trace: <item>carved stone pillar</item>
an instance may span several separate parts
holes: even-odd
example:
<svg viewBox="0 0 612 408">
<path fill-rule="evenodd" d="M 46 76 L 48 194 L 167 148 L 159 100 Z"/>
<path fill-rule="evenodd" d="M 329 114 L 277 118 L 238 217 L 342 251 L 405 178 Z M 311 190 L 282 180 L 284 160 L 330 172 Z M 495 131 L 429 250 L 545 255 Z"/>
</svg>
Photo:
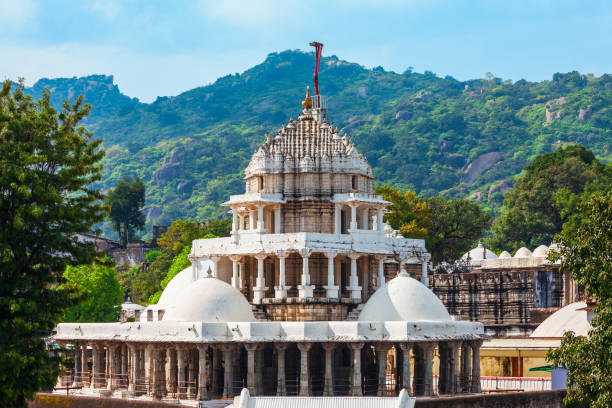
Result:
<svg viewBox="0 0 612 408">
<path fill-rule="evenodd" d="M 310 396 L 310 382 L 308 364 L 308 353 L 312 346 L 312 343 L 297 343 L 297 346 L 300 352 L 300 373 L 299 392 L 299 396 Z"/>
<path fill-rule="evenodd" d="M 349 343 L 352 350 L 353 359 L 352 366 L 352 383 L 351 396 L 362 396 L 361 373 L 361 350 L 365 343 Z"/>
<path fill-rule="evenodd" d="M 377 395 L 380 397 L 386 396 L 386 368 L 388 352 L 390 347 L 388 343 L 377 343 L 375 347 L 378 372 L 378 388 Z"/>
<path fill-rule="evenodd" d="M 313 296 L 314 285 L 310 285 L 309 262 L 309 257 L 312 253 L 312 250 L 304 248 L 299 252 L 303 259 L 302 265 L 303 269 L 301 277 L 301 285 L 298 285 L 299 297 L 300 299 L 312 298 Z"/>
<path fill-rule="evenodd" d="M 99 387 L 100 381 L 100 366 L 101 358 L 100 360 L 101 355 L 100 350 L 98 343 L 93 342 L 91 343 L 92 351 L 92 372 L 90 384 L 90 388 L 94 389 Z"/>
<path fill-rule="evenodd" d="M 264 265 L 264 261 L 267 256 L 265 253 L 260 253 L 254 256 L 257 260 L 258 268 L 255 287 L 253 289 L 253 303 L 257 304 L 261 304 L 264 297 L 265 297 L 265 293 L 268 289 L 265 285 Z"/>
<path fill-rule="evenodd" d="M 88 359 L 88 347 L 87 343 L 82 343 L 81 346 L 81 382 L 81 386 L 86 387 L 84 386 L 89 385 L 88 378 L 89 380 Z"/>
<path fill-rule="evenodd" d="M 275 299 L 283 299 L 287 297 L 287 291 L 292 287 L 286 285 L 286 259 L 289 254 L 285 251 L 278 251 L 276 254 L 279 259 L 279 285 L 275 287 Z"/>
<path fill-rule="evenodd" d="M 239 264 L 242 258 L 242 256 L 236 255 L 230 255 L 229 258 L 232 262 L 232 274 L 231 283 L 232 287 L 237 288 L 235 289 L 240 289 L 239 268 Z"/>
<path fill-rule="evenodd" d="M 264 226 L 264 209 L 265 205 L 261 204 L 260 203 L 257 207 L 258 209 L 257 228 L 258 231 L 264 233 L 266 230 Z"/>
<path fill-rule="evenodd" d="M 73 387 L 77 387 L 81 385 L 81 376 L 82 378 L 81 370 L 82 364 L 81 360 L 82 356 L 81 351 L 81 344 L 75 341 L 74 346 L 74 362 L 73 383 L 70 385 Z"/>
<path fill-rule="evenodd" d="M 222 347 L 223 354 L 224 368 L 224 379 L 223 398 L 228 398 L 233 396 L 233 392 L 232 381 L 233 377 L 232 372 L 233 367 L 232 360 L 232 353 L 235 345 L 229 344 L 224 344 Z"/>
<path fill-rule="evenodd" d="M 175 389 L 175 380 L 176 382 L 175 373 L 176 364 L 175 355 L 175 350 L 171 347 L 166 348 L 166 362 L 165 367 L 166 373 L 165 378 L 166 376 L 166 389 L 167 393 L 172 393 L 176 392 Z"/>
<path fill-rule="evenodd" d="M 448 344 L 449 356 L 450 360 L 449 381 L 449 390 L 451 394 L 455 394 L 458 392 L 459 378 L 459 350 L 460 342 L 454 341 L 450 341 Z"/>
<path fill-rule="evenodd" d="M 176 351 L 177 357 L 177 369 L 178 373 L 177 386 L 178 399 L 184 399 L 186 395 L 187 389 L 187 382 L 185 377 L 186 367 L 186 358 L 187 350 L 181 346 L 179 346 Z"/>
<path fill-rule="evenodd" d="M 359 284 L 357 270 L 357 259 L 362 255 L 353 252 L 348 255 L 351 260 L 351 272 L 349 281 L 349 285 L 347 288 L 348 291 L 350 291 L 350 298 L 356 300 L 361 301 L 362 297 L 361 294 L 362 288 Z"/>
<path fill-rule="evenodd" d="M 254 230 L 255 228 L 255 210 L 253 209 L 249 209 L 249 228 L 250 230 Z"/>
<path fill-rule="evenodd" d="M 324 396 L 333 396 L 333 352 L 337 344 L 331 342 L 329 343 L 323 343 L 321 344 L 325 351 L 325 364 L 324 387 Z"/>
<path fill-rule="evenodd" d="M 471 392 L 476 393 L 481 393 L 480 365 L 480 348 L 482 345 L 482 340 L 478 340 L 471 343 L 472 353 L 472 364 Z"/>
<path fill-rule="evenodd" d="M 323 286 L 326 290 L 326 297 L 332 299 L 338 299 L 339 295 L 339 286 L 335 284 L 335 272 L 334 270 L 335 258 L 337 255 L 337 251 L 330 251 L 325 254 L 328 260 L 327 286 Z"/>
<path fill-rule="evenodd" d="M 138 380 L 139 374 L 140 358 L 139 351 L 136 344 L 128 343 L 129 355 L 131 360 L 129 380 L 128 389 L 128 393 L 133 396 L 136 392 L 136 387 Z"/>
<path fill-rule="evenodd" d="M 207 378 L 206 374 L 207 358 L 207 352 L 208 346 L 204 344 L 198 344 L 198 390 L 197 399 L 201 401 L 208 399 L 207 392 Z"/>
<path fill-rule="evenodd" d="M 461 360 L 460 376 L 461 380 L 460 385 L 460 390 L 457 390 L 463 392 L 470 392 L 471 362 L 471 348 L 468 342 L 461 342 Z"/>
<path fill-rule="evenodd" d="M 384 273 L 384 262 L 386 258 L 387 257 L 380 255 L 378 255 L 374 257 L 378 262 L 377 284 L 376 285 L 377 289 L 382 287 L 385 285 L 386 281 Z"/>
<path fill-rule="evenodd" d="M 424 256 L 422 260 L 423 260 L 422 264 L 421 281 L 426 287 L 429 287 L 428 268 L 428 262 L 431 257 L 432 256 L 426 255 L 428 256 Z"/>
<path fill-rule="evenodd" d="M 334 207 L 334 234 L 340 234 L 342 233 L 341 228 L 341 218 L 342 214 L 341 210 L 343 205 L 337 204 Z"/>
<path fill-rule="evenodd" d="M 286 396 L 286 391 L 285 356 L 286 350 L 288 346 L 287 343 L 273 343 L 277 351 L 277 396 Z"/>
<path fill-rule="evenodd" d="M 349 205 L 351 209 L 351 217 L 350 228 L 350 232 L 354 232 L 358 230 L 357 217 L 356 210 L 359 204 L 351 202 Z"/>
<path fill-rule="evenodd" d="M 378 208 L 377 213 L 377 225 L 378 223 L 377 229 L 380 234 L 384 234 L 384 229 L 383 212 L 383 208 Z"/>
<path fill-rule="evenodd" d="M 281 224 L 282 226 L 281 219 L 281 204 L 278 204 L 276 208 L 275 207 L 274 226 L 274 233 L 278 234 L 281 233 Z"/>
<path fill-rule="evenodd" d="M 255 352 L 257 349 L 258 345 L 253 343 L 247 343 L 243 345 L 247 351 L 247 387 L 251 396 L 256 395 L 255 370 Z"/>
<path fill-rule="evenodd" d="M 433 367 L 434 347 L 434 343 L 422 343 L 421 348 L 423 352 L 424 384 L 424 395 L 429 396 L 433 395 Z"/>
<path fill-rule="evenodd" d="M 399 347 L 401 348 L 402 354 L 402 382 L 401 387 L 408 391 L 409 395 L 413 395 L 411 384 L 411 375 L 410 358 L 410 354 L 412 346 L 410 343 L 400 343 Z"/>
</svg>

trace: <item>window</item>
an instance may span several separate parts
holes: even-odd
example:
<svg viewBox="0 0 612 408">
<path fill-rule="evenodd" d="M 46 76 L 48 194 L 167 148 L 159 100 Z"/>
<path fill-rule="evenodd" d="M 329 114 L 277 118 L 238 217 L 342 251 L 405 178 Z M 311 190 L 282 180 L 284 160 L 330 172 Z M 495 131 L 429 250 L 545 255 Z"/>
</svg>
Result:
<svg viewBox="0 0 612 408">
<path fill-rule="evenodd" d="M 259 191 L 263 191 L 264 187 L 264 177 L 262 176 L 258 176 L 258 189 Z"/>
<path fill-rule="evenodd" d="M 357 190 L 358 181 L 357 180 L 357 176 L 353 175 L 352 178 L 352 190 Z"/>
</svg>

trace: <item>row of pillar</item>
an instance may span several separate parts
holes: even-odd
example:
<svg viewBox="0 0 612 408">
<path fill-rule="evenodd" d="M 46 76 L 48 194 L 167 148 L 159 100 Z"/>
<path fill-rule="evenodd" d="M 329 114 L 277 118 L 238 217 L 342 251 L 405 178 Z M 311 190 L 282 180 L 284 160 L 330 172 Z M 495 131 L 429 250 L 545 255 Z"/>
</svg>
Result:
<svg viewBox="0 0 612 408">
<path fill-rule="evenodd" d="M 148 394 L 155 399 L 170 394 L 179 399 L 208 399 L 213 391 L 218 390 L 223 377 L 222 398 L 234 396 L 233 381 L 238 374 L 238 362 L 241 346 L 247 351 L 247 386 L 251 395 L 261 395 L 263 391 L 263 343 L 228 343 L 213 345 L 205 344 L 172 346 L 168 345 L 125 343 L 89 343 L 92 350 L 92 365 L 91 382 L 88 373 L 88 343 L 79 343 L 75 346 L 75 374 L 73 387 L 88 386 L 93 389 L 106 389 L 110 391 L 127 388 L 128 395 Z M 434 350 L 437 343 L 440 354 L 440 374 L 438 384 L 438 394 L 454 394 L 464 392 L 480 393 L 480 341 L 444 341 L 446 342 L 392 343 L 379 342 L 373 343 L 376 359 L 378 382 L 377 396 L 387 396 L 387 359 L 390 349 L 394 344 L 398 363 L 396 378 L 399 388 L 405 388 L 412 395 L 434 395 L 433 370 Z M 361 351 L 366 343 L 360 342 L 347 343 L 351 351 L 350 395 L 362 396 L 362 370 Z M 295 343 L 300 353 L 299 364 L 299 396 L 311 395 L 309 364 L 309 353 L 315 342 Z M 334 396 L 334 351 L 344 343 L 326 342 L 319 343 L 325 352 L 323 396 Z M 274 343 L 277 359 L 277 396 L 287 395 L 285 356 L 289 342 Z M 411 373 L 411 354 L 414 355 L 414 377 Z M 208 353 L 210 345 L 213 353 Z"/>
<path fill-rule="evenodd" d="M 234 235 L 245 230 L 245 225 L 244 218 L 248 215 L 249 222 L 248 229 L 254 231 L 263 233 L 267 231 L 264 224 L 264 208 L 270 204 L 258 203 L 255 208 L 250 208 L 246 211 L 241 212 L 236 209 L 232 209 L 232 228 L 231 233 Z M 281 205 L 275 205 L 274 212 L 274 233 L 281 233 Z M 255 212 L 257 212 L 257 218 L 255 218 Z"/>
</svg>

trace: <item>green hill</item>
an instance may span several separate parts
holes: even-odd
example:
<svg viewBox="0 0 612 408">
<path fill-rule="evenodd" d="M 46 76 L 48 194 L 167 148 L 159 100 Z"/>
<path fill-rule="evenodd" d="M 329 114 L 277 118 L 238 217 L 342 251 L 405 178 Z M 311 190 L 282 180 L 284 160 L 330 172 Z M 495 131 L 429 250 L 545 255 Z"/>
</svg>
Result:
<svg viewBox="0 0 612 408">
<path fill-rule="evenodd" d="M 407 71 L 401 74 L 377 68 L 370 69 L 332 57 L 323 58 L 320 79 L 320 92 L 328 97 L 331 121 L 352 138 L 371 163 L 378 181 L 428 195 L 440 193 L 449 196 L 470 196 L 493 211 L 500 207 L 503 192 L 511 186 L 513 178 L 530 158 L 569 142 L 585 145 L 605 161 L 612 159 L 612 75 L 597 77 L 576 73 L 554 74 L 552 80 L 543 82 L 507 81 L 489 75 L 486 79 L 459 81 L 449 77 L 441 78 L 430 72 L 422 74 Z M 224 210 L 217 205 L 231 194 L 243 192 L 242 172 L 259 143 L 265 141 L 265 132 L 273 133 L 292 116 L 298 116 L 306 86 L 312 83 L 314 55 L 296 51 L 269 54 L 264 62 L 242 73 L 219 78 L 215 83 L 188 91 L 173 97 L 161 97 L 149 105 L 121 94 L 110 76 L 91 76 L 83 78 L 41 80 L 27 91 L 37 96 L 45 86 L 51 90 L 54 102 L 83 93 L 94 107 L 86 125 L 99 137 L 103 138 L 107 152 L 102 188 L 110 188 L 124 174 L 141 177 L 147 186 L 147 213 L 150 222 L 166 223 L 181 216 L 201 220 L 219 217 Z"/>
</svg>

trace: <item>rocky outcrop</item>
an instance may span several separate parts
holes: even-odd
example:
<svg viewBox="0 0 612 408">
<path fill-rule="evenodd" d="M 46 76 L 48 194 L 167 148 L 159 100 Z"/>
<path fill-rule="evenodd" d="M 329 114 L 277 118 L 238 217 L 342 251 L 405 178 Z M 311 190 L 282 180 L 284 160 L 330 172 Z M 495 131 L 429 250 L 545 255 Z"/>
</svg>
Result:
<svg viewBox="0 0 612 408">
<path fill-rule="evenodd" d="M 578 115 L 578 119 L 582 121 L 587 120 L 590 116 L 592 112 L 591 107 L 591 105 L 590 105 L 586 107 L 588 108 L 580 108 L 579 111 Z"/>
<path fill-rule="evenodd" d="M 361 98 L 366 98 L 367 96 L 367 90 L 365 86 L 360 86 L 357 90 L 357 96 Z"/>
<path fill-rule="evenodd" d="M 397 120 L 407 120 L 411 118 L 411 114 L 409 111 L 405 110 L 401 110 L 396 113 L 395 118 Z"/>
<path fill-rule="evenodd" d="M 464 171 L 465 175 L 462 177 L 461 181 L 466 183 L 470 185 L 473 184 L 476 179 L 477 178 L 496 163 L 502 160 L 503 156 L 501 152 L 488 152 L 490 153 L 485 153 L 479 156 L 473 161 L 469 163 L 465 166 Z"/>
<path fill-rule="evenodd" d="M 154 182 L 158 183 L 168 181 L 179 176 L 182 172 L 184 167 L 185 161 L 185 151 L 184 147 L 176 147 L 164 161 L 161 167 L 154 172 L 153 177 Z"/>
<path fill-rule="evenodd" d="M 546 103 L 546 124 L 556 119 L 560 119 L 562 117 L 562 113 L 559 109 L 559 107 L 567 102 L 567 97 L 564 96 L 550 101 Z"/>
<path fill-rule="evenodd" d="M 513 184 L 512 180 L 508 179 L 504 180 L 501 181 L 501 182 L 491 185 L 488 192 L 487 199 L 490 199 L 492 195 L 496 192 L 499 192 L 503 194 L 505 192 L 511 190 Z"/>
<path fill-rule="evenodd" d="M 477 201 L 481 201 L 482 199 L 482 193 L 481 191 L 477 191 L 469 196 L 468 199 L 471 199 Z"/>
<path fill-rule="evenodd" d="M 194 185 L 195 187 L 196 181 L 194 180 L 187 180 L 182 182 L 177 185 L 177 193 L 182 194 L 189 194 L 192 192 Z"/>
</svg>

